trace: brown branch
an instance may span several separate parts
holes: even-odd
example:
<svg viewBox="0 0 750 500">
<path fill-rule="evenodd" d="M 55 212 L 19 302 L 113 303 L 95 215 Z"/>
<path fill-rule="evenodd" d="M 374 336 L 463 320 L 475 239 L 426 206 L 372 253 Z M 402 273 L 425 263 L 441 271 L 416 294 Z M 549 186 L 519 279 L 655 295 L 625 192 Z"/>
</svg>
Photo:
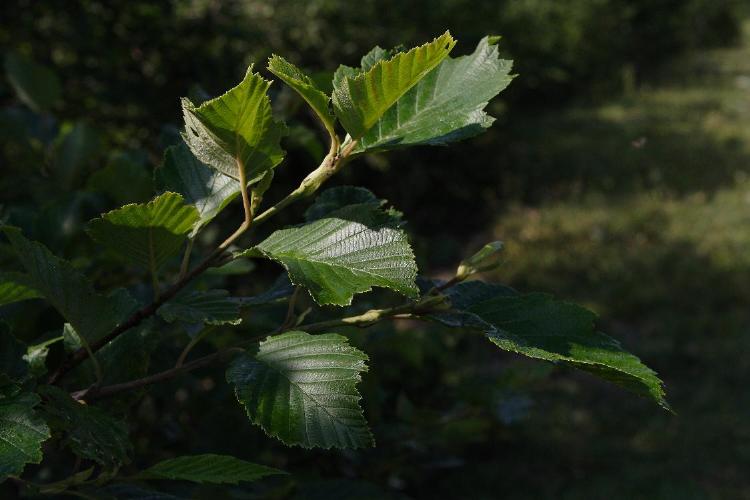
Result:
<svg viewBox="0 0 750 500">
<path fill-rule="evenodd" d="M 172 298 L 192 280 L 214 264 L 231 244 L 249 229 L 252 223 L 259 224 L 270 218 L 283 208 L 300 199 L 311 195 L 329 178 L 340 170 L 356 145 L 357 141 L 349 142 L 338 151 L 338 139 L 332 143 L 331 150 L 316 170 L 315 170 L 304 179 L 298 188 L 278 203 L 261 214 L 253 222 L 251 201 L 248 194 L 242 165 L 238 165 L 240 173 L 240 184 L 245 218 L 240 227 L 195 268 L 180 278 L 172 286 L 162 293 L 151 303 L 140 309 L 102 338 L 90 345 L 91 352 L 95 353 L 129 329 L 139 325 L 142 321 L 154 315 L 160 306 Z M 59 367 L 48 379 L 48 384 L 55 384 L 65 375 L 89 357 L 89 352 L 85 349 L 79 349 L 71 355 L 65 358 Z"/>
<path fill-rule="evenodd" d="M 219 248 L 182 278 L 161 294 L 156 300 L 132 314 L 127 320 L 120 324 L 99 340 L 90 344 L 90 349 L 93 354 L 126 331 L 139 325 L 144 320 L 154 315 L 160 306 L 172 298 L 193 279 L 210 267 L 215 259 L 223 253 L 223 249 Z M 67 373 L 88 358 L 88 351 L 84 348 L 80 348 L 67 358 L 63 362 L 53 374 L 48 379 L 48 384 L 55 384 Z"/>
</svg>

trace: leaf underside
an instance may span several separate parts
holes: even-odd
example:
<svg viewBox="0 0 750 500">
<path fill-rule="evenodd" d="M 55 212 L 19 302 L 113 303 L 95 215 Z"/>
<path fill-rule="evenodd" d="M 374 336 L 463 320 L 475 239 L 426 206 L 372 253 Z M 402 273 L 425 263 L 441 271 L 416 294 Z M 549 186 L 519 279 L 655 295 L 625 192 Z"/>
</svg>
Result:
<svg viewBox="0 0 750 500">
<path fill-rule="evenodd" d="M 205 102 L 196 108 L 189 99 L 183 98 L 183 113 L 186 128 L 183 137 L 192 152 L 200 161 L 237 180 L 241 180 L 239 168 L 243 168 L 245 177 L 248 182 L 256 181 L 283 160 L 284 152 L 280 146 L 280 139 L 286 132 L 286 127 L 273 119 L 271 105 L 267 93 L 270 83 L 252 71 L 250 65 L 242 82 L 221 96 Z"/>
<path fill-rule="evenodd" d="M 288 445 L 297 445 L 307 448 L 357 448 L 373 446 L 373 439 L 359 405 L 360 396 L 356 389 L 361 373 L 366 371 L 367 355 L 348 344 L 346 338 L 336 334 L 311 335 L 299 330 L 267 338 L 262 342 L 256 356 L 243 355 L 235 359 L 227 371 L 227 380 L 234 385 L 238 400 L 244 406 L 251 421 L 263 428 L 265 432 Z"/>
<path fill-rule="evenodd" d="M 182 141 L 179 145 L 170 147 L 165 154 L 164 165 L 155 171 L 155 177 L 157 188 L 163 191 L 177 192 L 183 196 L 185 202 L 195 207 L 199 216 L 193 225 L 190 237 L 194 236 L 198 231 L 220 213 L 240 192 L 240 185 L 238 181 L 211 168 L 196 158 Z"/>
<path fill-rule="evenodd" d="M 300 95 L 305 100 L 321 121 L 330 134 L 335 135 L 335 120 L 329 106 L 330 97 L 318 88 L 309 76 L 305 75 L 301 70 L 282 57 L 274 54 L 268 61 L 268 70 L 283 81 Z"/>
</svg>

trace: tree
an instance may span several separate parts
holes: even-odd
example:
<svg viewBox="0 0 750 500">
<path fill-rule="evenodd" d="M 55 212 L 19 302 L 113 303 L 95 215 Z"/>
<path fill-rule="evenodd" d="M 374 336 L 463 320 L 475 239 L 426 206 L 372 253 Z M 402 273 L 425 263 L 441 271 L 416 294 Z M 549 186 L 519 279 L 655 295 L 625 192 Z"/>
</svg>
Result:
<svg viewBox="0 0 750 500">
<path fill-rule="evenodd" d="M 364 187 L 340 186 L 322 191 L 305 212 L 305 222 L 276 230 L 247 246 L 245 237 L 290 205 L 313 197 L 325 182 L 361 155 L 420 145 L 443 145 L 479 134 L 493 123 L 484 106 L 512 81 L 511 62 L 499 58 L 496 37 L 484 37 L 471 55 L 450 57 L 455 41 L 448 32 L 410 51 L 376 47 L 362 58 L 360 67 L 340 66 L 334 75 L 332 96 L 325 93 L 302 71 L 280 56 L 270 57 L 267 69 L 296 92 L 309 106 L 330 139 L 329 152 L 290 194 L 263 210 L 264 197 L 285 154 L 280 144 L 288 128 L 274 117 L 268 91 L 271 84 L 250 67 L 239 84 L 222 95 L 199 104 L 183 98 L 184 129 L 181 142 L 167 150 L 162 166 L 154 173 L 159 194 L 148 202 L 127 204 L 90 221 L 86 231 L 102 248 L 150 276 L 150 296 L 141 301 L 133 286 L 100 292 L 76 267 L 10 225 L 1 228 L 23 270 L 3 272 L 0 282 L 0 306 L 41 297 L 64 317 L 63 335 L 29 347 L 15 338 L 6 324 L 0 331 L 3 353 L 0 363 L 0 475 L 18 479 L 30 493 L 116 496 L 139 490 L 143 481 L 168 479 L 215 483 L 252 481 L 284 472 L 229 456 L 206 454 L 171 458 L 129 476 L 118 475 L 119 468 L 130 461 L 134 450 L 128 435 L 126 403 L 118 413 L 98 405 L 102 401 L 137 399 L 144 389 L 211 364 L 226 364 L 226 379 L 251 422 L 288 446 L 362 449 L 375 443 L 363 414 L 357 385 L 367 368 L 368 356 L 335 331 L 343 326 L 368 326 L 382 321 L 407 318 L 482 332 L 495 347 L 533 358 L 569 365 L 620 385 L 667 408 L 661 381 L 640 360 L 595 328 L 595 315 L 582 307 L 539 293 L 522 293 L 503 285 L 471 279 L 500 265 L 501 242 L 490 243 L 460 263 L 453 278 L 443 281 L 420 277 L 401 213 Z M 263 295 L 238 298 L 219 288 L 197 286 L 206 271 L 229 268 L 248 259 L 275 261 L 286 271 Z M 190 358 L 193 348 L 220 329 L 230 331 L 245 320 L 242 310 L 273 301 L 287 302 L 286 319 L 259 338 L 232 337 L 231 343 L 206 356 Z M 90 467 L 53 483 L 35 484 L 21 479 L 26 465 L 43 461 L 42 444 L 55 439 Z M 195 241 L 224 208 L 239 197 L 245 215 L 238 228 L 196 263 L 192 256 Z M 171 369 L 149 373 L 149 359 L 161 346 L 164 330 L 184 333 L 184 346 Z M 352 300 L 377 286 L 405 298 L 398 305 L 361 311 Z M 297 307 L 302 294 L 308 294 L 317 309 L 333 306 L 351 308 L 332 318 L 309 322 Z M 47 354 L 63 343 L 66 354 L 48 374 Z M 170 286 L 164 278 L 174 257 L 184 248 L 181 264 Z"/>
</svg>

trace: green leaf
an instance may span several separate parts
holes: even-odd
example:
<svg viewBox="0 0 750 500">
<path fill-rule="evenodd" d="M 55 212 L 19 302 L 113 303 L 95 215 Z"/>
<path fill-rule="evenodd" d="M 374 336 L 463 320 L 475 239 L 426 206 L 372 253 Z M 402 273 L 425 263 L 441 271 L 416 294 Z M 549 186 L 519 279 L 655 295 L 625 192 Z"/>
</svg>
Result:
<svg viewBox="0 0 750 500">
<path fill-rule="evenodd" d="M 105 167 L 97 170 L 90 175 L 86 184 L 87 190 L 104 194 L 119 205 L 136 202 L 144 202 L 149 200 L 154 194 L 153 180 L 149 169 L 147 169 L 145 156 L 136 151 L 130 151 L 124 152 L 120 151 L 111 155 Z"/>
<path fill-rule="evenodd" d="M 50 431 L 43 419 L 38 415 L 34 408 L 41 400 L 36 394 L 26 393 L 19 393 L 12 396 L 0 398 L 0 482 L 8 476 L 20 476 L 27 463 L 40 463 L 42 459 L 41 444 L 50 437 Z"/>
<path fill-rule="evenodd" d="M 310 222 L 321 219 L 335 211 L 350 205 L 370 205 L 376 208 L 384 204 L 384 200 L 378 198 L 369 190 L 361 187 L 349 186 L 338 186 L 324 191 L 317 197 L 315 201 L 305 212 L 305 219 Z"/>
<path fill-rule="evenodd" d="M 27 350 L 23 357 L 23 358 L 28 364 L 30 373 L 35 377 L 39 377 L 47 373 L 47 369 L 46 360 L 49 353 L 49 346 L 64 339 L 60 336 L 55 338 L 47 340 L 38 344 L 28 346 Z"/>
<path fill-rule="evenodd" d="M 270 475 L 287 474 L 280 470 L 249 462 L 231 456 L 211 454 L 183 456 L 163 461 L 138 474 L 138 478 L 149 479 L 166 479 L 190 481 L 200 483 L 237 484 L 241 481 L 251 482 Z"/>
<path fill-rule="evenodd" d="M 3 382 L 20 382 L 26 377 L 29 368 L 28 363 L 22 358 L 26 353 L 27 349 L 26 345 L 20 341 L 12 334 L 9 326 L 5 322 L 0 322 L 0 385 L 4 385 Z"/>
<path fill-rule="evenodd" d="M 191 237 L 195 236 L 198 231 L 215 217 L 240 193 L 240 185 L 238 181 L 211 168 L 196 158 L 184 143 L 180 143 L 167 149 L 163 166 L 155 170 L 155 178 L 158 190 L 178 192 L 183 196 L 186 202 L 192 205 L 197 209 L 199 217 L 192 227 Z"/>
<path fill-rule="evenodd" d="M 599 377 L 615 383 L 633 392 L 651 398 L 668 410 L 661 381 L 656 374 L 635 356 L 623 350 L 617 341 L 594 329 L 595 314 L 575 304 L 555 300 L 549 295 L 537 293 L 522 295 L 507 287 L 472 281 L 463 283 L 449 289 L 446 293 L 455 311 L 432 316 L 437 320 L 451 326 L 465 327 L 483 330 L 491 341 L 502 349 L 534 358 L 561 363 L 592 373 Z"/>
<path fill-rule="evenodd" d="M 366 55 L 361 58 L 361 71 L 366 72 L 368 71 L 379 62 L 384 61 L 392 57 L 402 51 L 398 50 L 387 50 L 377 46 L 372 49 Z"/>
<path fill-rule="evenodd" d="M 456 274 L 457 278 L 464 279 L 474 274 L 493 270 L 500 266 L 501 263 L 499 258 L 504 246 L 502 242 L 498 241 L 494 241 L 485 245 L 477 252 L 468 258 L 463 260 L 459 265 Z"/>
<path fill-rule="evenodd" d="M 40 294 L 30 286 L 30 280 L 28 276 L 15 272 L 0 272 L 0 306 L 12 303 L 41 297 Z"/>
<path fill-rule="evenodd" d="M 282 57 L 277 55 L 272 55 L 268 62 L 268 70 L 278 77 L 297 92 L 309 105 L 321 121 L 331 136 L 335 136 L 335 120 L 329 106 L 330 97 L 318 88 L 311 78 L 303 73 L 300 69 L 295 66 Z"/>
<path fill-rule="evenodd" d="M 148 269 L 158 270 L 166 261 L 180 249 L 193 225 L 198 220 L 199 215 L 195 207 L 185 205 L 183 199 L 179 194 L 168 192 L 145 204 L 130 204 L 104 214 L 99 218 L 90 221 L 87 229 L 89 234 L 93 239 L 127 260 L 131 261 Z"/>
<path fill-rule="evenodd" d="M 44 410 L 52 417 L 53 424 L 67 433 L 66 440 L 75 454 L 83 458 L 92 460 L 104 466 L 115 466 L 129 461 L 128 455 L 132 450 L 127 427 L 125 423 L 115 419 L 97 407 L 80 403 L 71 398 L 68 393 L 54 386 L 43 386 L 39 391 L 45 398 Z"/>
<path fill-rule="evenodd" d="M 66 261 L 51 254 L 48 249 L 39 243 L 26 239 L 17 228 L 4 226 L 3 231 L 9 240 L 19 259 L 29 274 L 30 284 L 56 308 L 60 313 L 89 343 L 99 339 L 115 327 L 136 309 L 137 304 L 123 289 L 106 297 L 96 293 L 90 282 Z"/>
<path fill-rule="evenodd" d="M 419 145 L 440 145 L 479 135 L 495 121 L 484 110 L 490 100 L 507 87 L 513 78 L 510 74 L 512 61 L 500 59 L 498 48 L 490 44 L 486 36 L 478 45 L 473 54 L 455 58 L 447 58 L 402 97 L 388 110 L 371 130 L 361 138 L 354 152 L 377 151 Z"/>
<path fill-rule="evenodd" d="M 329 213 L 325 217 L 299 227 L 276 231 L 251 251 L 255 251 L 282 264 L 286 269 L 293 284 L 305 286 L 318 304 L 350 305 L 354 294 L 370 291 L 373 286 L 389 288 L 410 297 L 419 296 L 415 282 L 417 269 L 412 250 L 405 232 L 397 227 L 400 222 L 393 214 L 385 212 L 370 204 L 360 204 L 342 208 Z"/>
<path fill-rule="evenodd" d="M 400 52 L 387 61 L 380 60 L 366 72 L 338 71 L 334 79 L 333 104 L 336 115 L 347 132 L 355 139 L 362 137 L 383 115 L 391 106 L 441 62 L 456 44 L 448 31 L 431 42 L 406 52 Z"/>
<path fill-rule="evenodd" d="M 261 343 L 255 359 L 245 354 L 236 358 L 227 370 L 227 380 L 234 385 L 238 400 L 244 406 L 251 421 L 263 428 L 265 432 L 288 445 L 299 445 L 306 448 L 316 447 L 357 448 L 373 446 L 373 439 L 359 405 L 360 396 L 355 387 L 360 380 L 360 373 L 366 371 L 367 355 L 349 345 L 345 337 L 335 334 L 312 335 L 297 330 L 280 335 L 269 337 Z"/>
<path fill-rule="evenodd" d="M 203 323 L 211 325 L 218 325 L 229 324 L 236 325 L 241 323 L 239 304 L 238 300 L 230 296 L 226 290 L 212 290 L 208 291 L 196 291 L 180 294 L 166 303 L 158 309 L 158 314 L 166 321 L 171 323 L 179 320 L 188 323 Z"/>
<path fill-rule="evenodd" d="M 61 85 L 55 73 L 47 67 L 43 66 L 20 54 L 11 52 L 7 54 L 5 61 L 5 72 L 7 78 L 19 99 L 33 110 L 39 112 L 49 110 L 59 99 L 61 95 Z"/>
<path fill-rule="evenodd" d="M 251 65 L 242 82 L 218 98 L 207 101 L 196 108 L 188 99 L 183 98 L 183 111 L 186 127 L 183 137 L 193 154 L 202 162 L 235 179 L 240 180 L 239 166 L 243 167 L 248 183 L 257 180 L 267 171 L 273 168 L 283 160 L 284 152 L 280 146 L 280 140 L 286 129 L 284 125 L 274 120 L 267 92 L 271 82 L 267 81 L 252 71 Z"/>
</svg>

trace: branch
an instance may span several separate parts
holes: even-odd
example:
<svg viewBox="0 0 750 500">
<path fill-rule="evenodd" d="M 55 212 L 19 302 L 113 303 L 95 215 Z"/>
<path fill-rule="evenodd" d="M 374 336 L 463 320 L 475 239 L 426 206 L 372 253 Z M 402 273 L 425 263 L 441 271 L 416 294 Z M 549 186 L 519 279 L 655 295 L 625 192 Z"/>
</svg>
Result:
<svg viewBox="0 0 750 500">
<path fill-rule="evenodd" d="M 126 320 L 102 338 L 90 345 L 90 349 L 81 348 L 65 359 L 55 372 L 48 378 L 48 383 L 52 385 L 56 383 L 66 374 L 96 352 L 128 330 L 138 325 L 144 320 L 154 315 L 160 306 L 172 298 L 190 282 L 210 267 L 224 252 L 227 248 L 249 228 L 252 222 L 251 218 L 250 205 L 243 166 L 238 163 L 240 175 L 240 188 L 242 195 L 245 219 L 237 230 L 225 240 L 205 259 L 191 271 L 183 275 L 169 288 L 161 294 L 157 294 L 151 303 L 135 312 Z"/>
<path fill-rule="evenodd" d="M 444 308 L 445 304 L 444 297 L 440 296 L 423 297 L 418 303 L 411 303 L 385 309 L 373 309 L 361 314 L 333 320 L 324 321 L 298 326 L 290 326 L 268 334 L 281 333 L 297 328 L 310 332 L 331 328 L 345 326 L 351 326 L 368 327 L 386 319 L 421 319 L 420 315 L 429 313 Z M 230 354 L 245 351 L 240 346 L 228 348 L 161 372 L 131 381 L 99 388 L 95 387 L 75 392 L 70 395 L 75 399 L 89 401 L 110 397 L 118 393 L 135 389 L 174 378 L 182 374 L 227 358 Z M 241 345 L 257 341 L 257 337 L 239 344 Z"/>
<path fill-rule="evenodd" d="M 101 339 L 91 344 L 91 352 L 95 353 L 117 337 L 155 314 L 159 307 L 172 298 L 190 282 L 214 264 L 222 255 L 226 249 L 252 226 L 261 224 L 290 204 L 300 199 L 312 195 L 329 178 L 340 170 L 356 145 L 358 141 L 349 141 L 339 148 L 337 139 L 331 143 L 331 149 L 318 168 L 308 175 L 297 188 L 274 206 L 268 209 L 253 220 L 252 215 L 252 205 L 248 192 L 243 168 L 239 168 L 241 189 L 245 219 L 238 229 L 222 243 L 194 269 L 180 277 L 172 286 L 162 293 L 152 302 L 137 311 Z M 48 384 L 56 384 L 62 377 L 90 356 L 86 349 L 79 349 L 65 359 L 55 372 L 48 379 Z"/>
<path fill-rule="evenodd" d="M 282 210 L 293 203 L 302 199 L 310 196 L 318 190 L 322 184 L 339 171 L 345 164 L 352 151 L 357 146 L 357 140 L 343 144 L 340 149 L 336 147 L 336 143 L 332 143 L 331 149 L 318 168 L 309 174 L 301 183 L 298 187 L 275 205 L 269 208 L 255 218 L 254 223 L 256 226 L 262 224 Z"/>
<path fill-rule="evenodd" d="M 109 397 L 121 392 L 129 391 L 160 382 L 165 381 L 198 368 L 206 366 L 218 361 L 222 361 L 232 354 L 244 351 L 242 348 L 229 348 L 200 358 L 185 364 L 155 374 L 131 381 L 98 388 L 95 387 L 71 393 L 71 397 L 77 400 L 84 400 L 88 402 Z"/>
</svg>

